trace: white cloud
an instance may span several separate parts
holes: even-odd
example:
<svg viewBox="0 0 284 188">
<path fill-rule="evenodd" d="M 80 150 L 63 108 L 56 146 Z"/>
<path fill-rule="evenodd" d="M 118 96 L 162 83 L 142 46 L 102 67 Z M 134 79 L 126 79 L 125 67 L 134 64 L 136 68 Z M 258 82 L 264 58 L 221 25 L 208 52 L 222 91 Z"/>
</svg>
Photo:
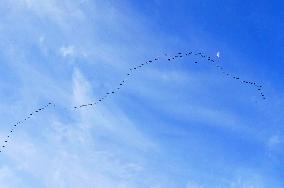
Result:
<svg viewBox="0 0 284 188">
<path fill-rule="evenodd" d="M 139 187 L 140 178 L 140 174 L 145 172 L 144 162 L 135 157 L 131 157 L 132 149 L 124 149 L 123 145 L 120 150 L 123 154 L 117 153 L 116 149 L 111 146 L 106 145 L 97 138 L 102 133 L 100 128 L 91 134 L 94 128 L 99 126 L 106 127 L 108 140 L 117 137 L 122 140 L 125 146 L 130 145 L 139 148 L 144 147 L 149 141 L 136 129 L 122 112 L 117 112 L 117 108 L 111 110 L 106 107 L 102 107 L 95 111 L 88 110 L 88 111 L 81 110 L 76 122 L 68 123 L 63 123 L 60 117 L 56 115 L 44 118 L 51 118 L 52 124 L 47 124 L 43 130 L 44 139 L 40 143 L 36 138 L 30 137 L 30 132 L 27 136 L 22 135 L 18 135 L 14 144 L 9 147 L 7 154 L 14 162 L 16 168 L 33 177 L 41 180 L 46 187 L 58 187 L 62 188 L 73 187 L 89 187 L 106 188 L 119 187 L 123 188 L 132 187 Z M 90 85 L 82 73 L 76 68 L 73 75 L 73 97 L 75 102 L 84 102 L 93 98 Z M 30 185 L 26 181 L 22 184 Z M 78 117 L 78 112 L 73 115 Z M 92 126 L 86 126 L 87 123 Z"/>
<path fill-rule="evenodd" d="M 63 46 L 59 48 L 59 53 L 62 57 L 67 58 L 73 58 L 80 57 L 87 58 L 88 56 L 86 51 L 82 50 L 79 49 L 72 45 L 66 45 L 68 46 Z"/>
<path fill-rule="evenodd" d="M 113 101 L 111 105 L 104 103 L 95 106 L 89 107 L 87 111 L 83 108 L 80 112 L 82 120 L 85 126 L 89 127 L 90 122 L 94 122 L 93 124 L 98 130 L 102 130 L 107 131 L 111 136 L 118 137 L 120 141 L 124 141 L 125 144 L 141 147 L 144 149 L 149 148 L 155 147 L 155 145 L 141 133 L 124 112 L 115 105 L 115 101 Z M 75 105 L 83 104 L 87 104 L 93 102 L 102 96 L 98 96 L 94 97 L 90 83 L 88 81 L 78 69 L 75 69 L 73 75 L 73 96 Z M 93 111 L 92 108 L 96 108 L 96 111 Z M 106 100 L 111 100 L 111 98 L 107 98 Z"/>
<path fill-rule="evenodd" d="M 66 1 L 46 0 L 10 0 L 11 3 L 16 7 L 22 9 L 26 9 L 35 13 L 40 17 L 47 18 L 54 21 L 55 22 L 59 25 L 63 26 L 65 21 L 70 20 L 67 18 L 82 18 L 83 14 L 79 8 L 75 6 L 78 4 L 70 1 Z"/>
<path fill-rule="evenodd" d="M 84 104 L 90 102 L 92 97 L 92 90 L 91 86 L 84 76 L 82 74 L 78 69 L 75 69 L 73 73 L 72 80 L 73 78 L 73 96 L 75 104 Z"/>
<path fill-rule="evenodd" d="M 70 45 L 71 46 L 64 46 L 59 49 L 60 54 L 64 57 L 71 57 L 75 56 L 76 51 L 75 53 L 75 47 Z"/>
</svg>

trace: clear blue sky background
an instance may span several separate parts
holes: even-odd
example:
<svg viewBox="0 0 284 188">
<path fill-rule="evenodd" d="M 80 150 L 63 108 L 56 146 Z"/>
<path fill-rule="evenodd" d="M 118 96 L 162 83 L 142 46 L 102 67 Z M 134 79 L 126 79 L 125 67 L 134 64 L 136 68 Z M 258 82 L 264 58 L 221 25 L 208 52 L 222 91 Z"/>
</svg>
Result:
<svg viewBox="0 0 284 188">
<path fill-rule="evenodd" d="M 65 0 L 1 0 L 0 6 L 0 141 L 3 143 L 12 125 L 39 107 L 52 100 L 57 105 L 34 117 L 16 129 L 0 157 L 0 187 L 7 188 L 93 187 L 100 188 L 146 188 L 280 188 L 284 186 L 284 136 L 283 132 L 284 108 L 283 93 L 284 27 L 283 2 L 255 0 L 249 1 L 226 0 L 206 1 L 175 1 L 161 0 L 145 1 Z M 119 94 L 113 96 L 95 108 L 86 108 L 76 112 L 69 110 L 72 106 L 92 102 L 114 87 L 124 78 L 128 68 L 165 53 L 171 55 L 184 50 L 201 51 L 214 57 L 219 50 L 221 55 L 219 63 L 228 71 L 248 80 L 252 80 L 263 84 L 267 100 L 261 100 L 255 89 L 225 77 L 212 66 L 204 63 L 193 64 L 200 59 L 192 57 L 180 60 L 176 63 L 169 63 L 163 59 L 157 64 L 149 65 L 133 75 Z"/>
</svg>

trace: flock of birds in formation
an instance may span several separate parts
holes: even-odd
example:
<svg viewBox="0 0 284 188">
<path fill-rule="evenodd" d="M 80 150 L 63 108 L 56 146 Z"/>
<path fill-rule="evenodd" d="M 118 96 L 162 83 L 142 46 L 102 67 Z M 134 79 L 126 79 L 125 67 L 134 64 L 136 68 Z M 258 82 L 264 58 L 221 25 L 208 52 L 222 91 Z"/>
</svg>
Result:
<svg viewBox="0 0 284 188">
<path fill-rule="evenodd" d="M 226 76 L 231 79 L 237 80 L 244 84 L 247 84 L 255 88 L 259 93 L 263 101 L 267 99 L 262 91 L 262 85 L 260 85 L 255 82 L 244 80 L 237 76 L 225 71 L 223 67 L 212 58 L 200 52 L 194 53 L 195 52 L 190 52 L 182 53 L 180 52 L 175 55 L 170 57 L 166 54 L 164 54 L 164 55 L 169 62 L 173 62 L 179 59 L 183 58 L 187 56 L 194 56 L 205 59 L 208 62 L 214 65 L 219 71 Z M 151 60 L 149 60 L 136 66 L 129 69 L 131 71 L 126 74 L 127 77 L 120 82 L 118 86 L 113 89 L 112 91 L 106 92 L 104 96 L 98 99 L 94 102 L 92 103 L 84 104 L 72 107 L 74 109 L 72 110 L 77 110 L 81 108 L 94 106 L 102 102 L 111 95 L 115 94 L 117 92 L 125 85 L 127 80 L 134 72 L 139 70 L 145 66 L 159 61 L 161 59 L 157 57 Z M 20 121 L 19 121 L 13 125 L 2 146 L 0 150 L 1 153 L 3 150 L 7 145 L 9 139 L 11 139 L 11 136 L 15 129 L 38 113 L 42 112 L 51 106 L 55 106 L 56 105 L 50 102 L 49 103 L 42 107 L 29 114 L 27 117 Z M 199 62 L 195 61 L 193 62 L 196 64 Z M 218 57 L 219 59 L 219 54 Z"/>
</svg>

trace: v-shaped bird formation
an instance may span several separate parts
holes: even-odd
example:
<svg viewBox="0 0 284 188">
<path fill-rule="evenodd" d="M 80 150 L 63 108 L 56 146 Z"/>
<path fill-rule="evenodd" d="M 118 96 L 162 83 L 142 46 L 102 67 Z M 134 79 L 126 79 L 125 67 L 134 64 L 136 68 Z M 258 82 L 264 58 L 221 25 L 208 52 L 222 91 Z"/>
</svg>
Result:
<svg viewBox="0 0 284 188">
<path fill-rule="evenodd" d="M 151 59 L 144 62 L 133 67 L 129 68 L 129 72 L 127 73 L 125 78 L 118 83 L 112 90 L 107 92 L 100 98 L 93 102 L 72 107 L 73 110 L 78 110 L 82 108 L 89 107 L 94 107 L 108 98 L 112 95 L 118 93 L 120 89 L 126 85 L 128 79 L 130 79 L 134 75 L 136 71 L 140 71 L 144 67 L 158 62 L 164 59 L 169 62 L 177 62 L 179 59 L 191 56 L 200 58 L 211 64 L 216 67 L 218 71 L 229 79 L 237 80 L 242 84 L 247 84 L 255 89 L 259 93 L 262 100 L 266 100 L 266 97 L 263 92 L 263 86 L 255 82 L 242 79 L 238 76 L 231 73 L 227 71 L 213 58 L 201 52 L 195 53 L 191 51 L 189 52 L 183 52 L 185 53 L 179 52 L 172 56 L 168 56 L 168 54 L 164 54 L 164 56 Z M 0 151 L 1 153 L 7 145 L 14 131 L 24 123 L 35 115 L 44 111 L 44 110 L 52 105 L 55 107 L 55 104 L 49 102 L 49 103 L 31 113 L 22 120 L 12 125 L 9 133 L 5 139 Z M 194 61 L 195 65 L 199 63 L 198 61 Z"/>
</svg>

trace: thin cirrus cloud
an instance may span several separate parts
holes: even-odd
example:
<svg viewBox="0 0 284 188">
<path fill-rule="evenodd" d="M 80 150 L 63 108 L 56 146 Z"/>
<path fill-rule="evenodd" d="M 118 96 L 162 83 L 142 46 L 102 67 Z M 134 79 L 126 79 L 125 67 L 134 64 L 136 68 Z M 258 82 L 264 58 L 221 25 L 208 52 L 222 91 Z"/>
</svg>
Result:
<svg viewBox="0 0 284 188">
<path fill-rule="evenodd" d="M 138 185 L 130 182 L 134 181 L 133 178 L 138 178 L 138 174 L 143 170 L 143 164 L 137 159 L 132 158 L 133 162 L 124 160 L 120 157 L 116 157 L 115 149 L 111 147 L 102 149 L 98 148 L 105 144 L 92 139 L 89 132 L 93 131 L 101 133 L 105 132 L 111 135 L 110 137 L 122 139 L 124 145 L 129 145 L 135 148 L 145 148 L 145 144 L 150 143 L 136 130 L 124 119 L 122 112 L 117 116 L 112 107 L 111 113 L 107 113 L 107 109 L 98 111 L 96 117 L 90 120 L 89 112 L 82 112 L 78 121 L 75 125 L 70 124 L 66 125 L 55 119 L 50 122 L 53 128 L 51 130 L 45 129 L 44 135 L 45 139 L 45 143 L 38 142 L 28 136 L 12 146 L 8 153 L 19 168 L 37 177 L 43 178 L 43 183 L 47 186 L 60 186 L 67 187 L 72 185 L 77 187 L 84 186 L 90 187 L 95 185 L 99 187 L 105 187 L 114 186 L 115 184 L 129 186 Z M 87 82 L 80 73 L 76 70 L 73 77 L 74 89 L 74 101 L 82 101 L 91 99 Z M 45 153 L 49 153 L 54 157 L 50 163 L 43 162 L 49 160 Z M 99 116 L 101 112 L 108 117 L 107 121 Z M 90 163 L 98 168 L 88 168 Z M 84 161 L 82 156 L 89 159 Z M 93 136 L 100 136 L 96 132 Z M 38 170 L 45 169 L 43 173 Z M 93 126 L 85 126 L 90 123 Z M 22 152 L 22 156 L 17 154 Z M 74 179 L 74 174 L 76 178 L 76 182 Z M 105 174 L 112 174 L 110 176 Z M 105 129 L 100 127 L 106 127 Z M 41 163 L 41 165 L 35 165 Z M 130 152 L 129 148 L 127 151 Z M 79 146 L 81 149 L 77 148 Z M 78 149 L 78 151 L 73 150 Z"/>
</svg>

